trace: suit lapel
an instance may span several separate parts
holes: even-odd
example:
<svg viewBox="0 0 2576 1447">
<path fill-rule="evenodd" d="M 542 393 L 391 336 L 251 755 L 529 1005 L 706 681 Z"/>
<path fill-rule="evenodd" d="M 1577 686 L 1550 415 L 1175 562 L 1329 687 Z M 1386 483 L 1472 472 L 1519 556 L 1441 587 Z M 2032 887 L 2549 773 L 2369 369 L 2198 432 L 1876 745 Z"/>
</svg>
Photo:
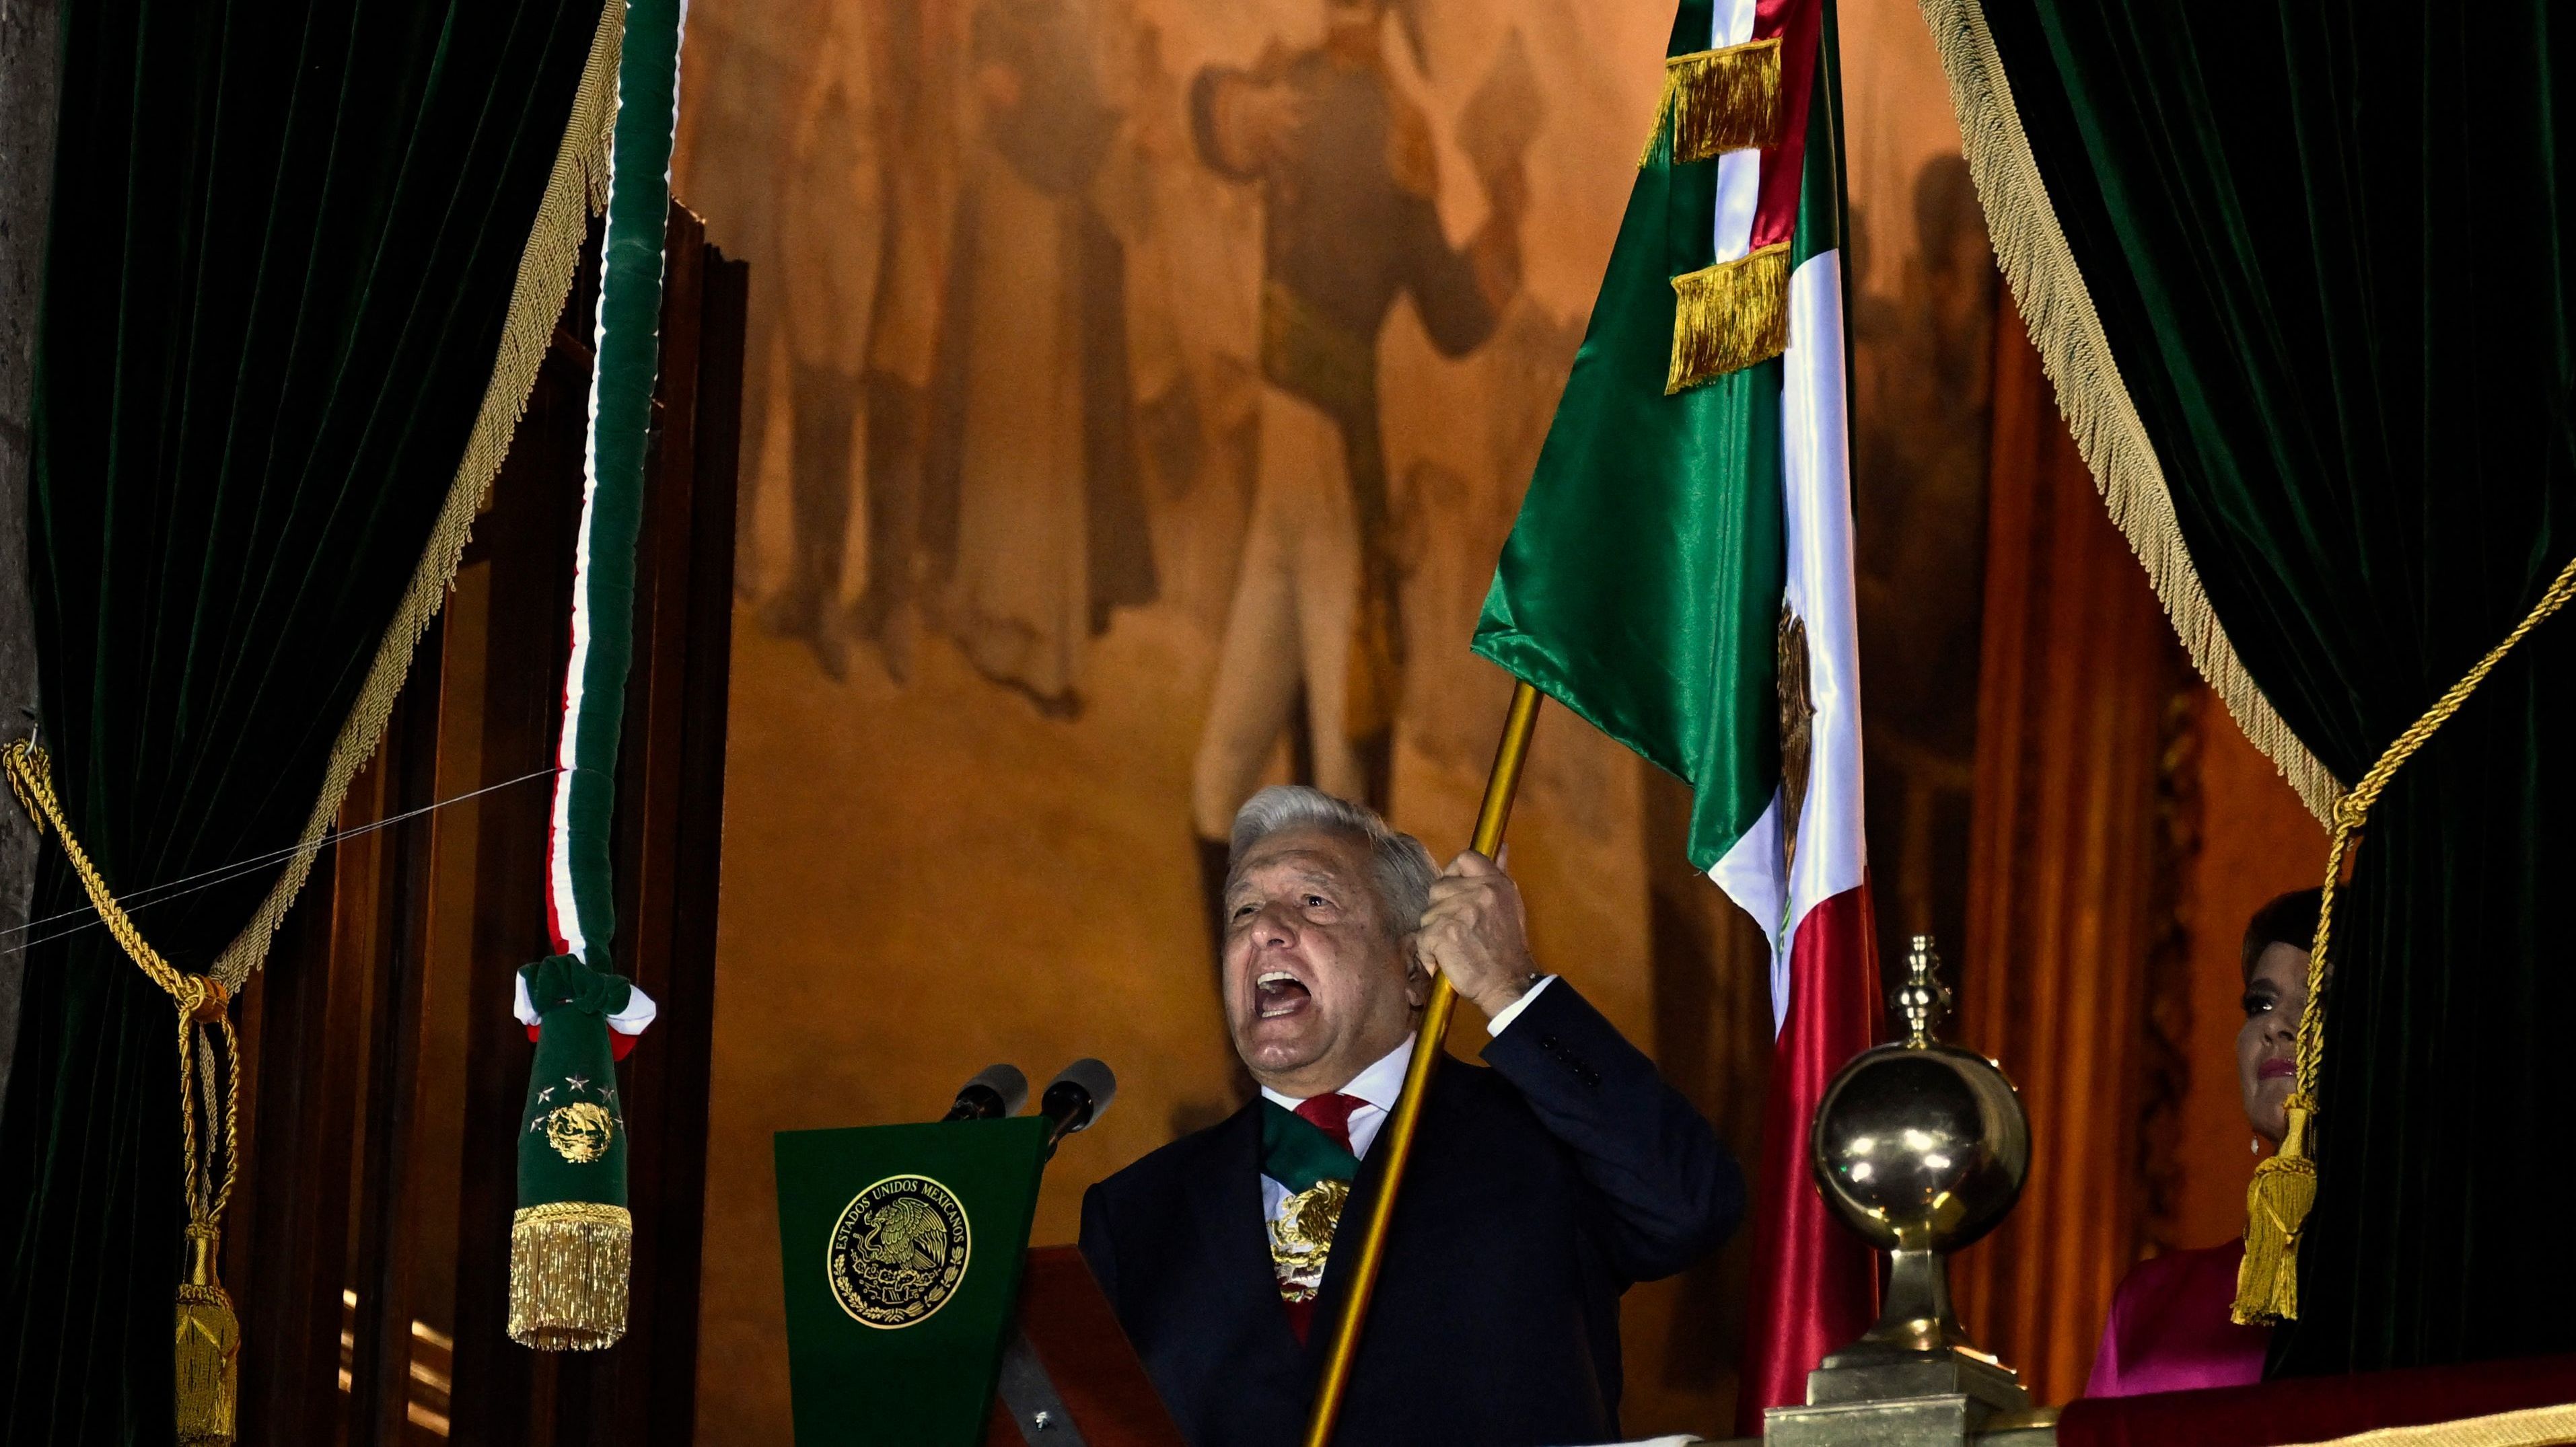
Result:
<svg viewBox="0 0 2576 1447">
<path fill-rule="evenodd" d="M 1249 1322 L 1248 1340 L 1263 1356 L 1292 1371 L 1298 1347 L 1280 1300 L 1271 1261 L 1260 1181 L 1260 1097 L 1222 1125 L 1211 1145 L 1211 1168 L 1191 1174 L 1189 1214 L 1196 1234 L 1200 1268 L 1186 1274 L 1207 1292 L 1208 1320 Z"/>
<path fill-rule="evenodd" d="M 1387 1130 L 1392 1126 L 1391 1114 L 1365 1157 L 1335 1233 L 1334 1247 L 1318 1290 L 1317 1307 L 1303 1353 L 1309 1384 L 1319 1381 L 1331 1332 L 1350 1290 L 1349 1279 L 1355 1270 L 1364 1223 L 1379 1193 L 1389 1157 Z M 1424 1137 L 1439 1136 L 1438 1118 L 1448 1097 L 1443 1087 L 1449 1061 L 1445 1047 L 1433 1070 L 1408 1176 L 1417 1181 L 1424 1163 Z M 1390 1244 L 1396 1233 L 1396 1220 L 1389 1220 Z"/>
</svg>

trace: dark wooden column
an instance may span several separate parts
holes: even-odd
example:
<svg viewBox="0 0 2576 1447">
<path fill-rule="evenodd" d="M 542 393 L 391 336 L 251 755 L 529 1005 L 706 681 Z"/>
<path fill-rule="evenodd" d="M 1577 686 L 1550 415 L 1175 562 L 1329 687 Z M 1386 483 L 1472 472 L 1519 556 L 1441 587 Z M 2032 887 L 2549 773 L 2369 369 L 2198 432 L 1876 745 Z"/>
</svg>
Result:
<svg viewBox="0 0 2576 1447">
<path fill-rule="evenodd" d="M 708 249 L 699 219 L 675 207 L 669 243 L 662 359 L 637 576 L 637 648 L 627 693 L 615 842 L 619 967 L 656 998 L 664 1015 L 648 1038 L 659 1068 L 626 1070 L 625 1099 L 638 1127 L 629 1161 L 635 1228 L 631 1334 L 612 1351 L 561 1358 L 555 1443 L 607 1446 L 689 1441 L 694 1430 L 698 1299 L 711 1055 L 717 889 L 733 592 L 735 472 L 748 268 Z"/>
<path fill-rule="evenodd" d="M 1963 1317 L 1973 1334 L 2023 1372 L 2039 1401 L 2060 1402 L 2080 1391 L 2115 1284 L 2136 1255 L 2142 1220 L 2141 1104 L 2152 1093 L 2150 1036 L 2157 919 L 2169 916 L 2173 873 L 2160 774 L 2174 702 L 2186 678 L 2179 647 L 2139 564 L 2108 518 L 2017 316 L 1998 324 L 1984 622 L 1967 939 L 1952 943 L 1962 1009 L 1952 1037 L 1999 1060 L 2021 1090 L 2033 1131 L 2033 1169 L 2019 1208 L 1990 1241 L 1962 1255 L 1954 1274 Z"/>
<path fill-rule="evenodd" d="M 618 1072 L 631 1123 L 630 1196 L 637 1228 L 627 1337 L 597 1354 L 536 1354 L 506 1339 L 508 1255 L 520 1113 L 532 1048 L 512 1009 L 514 971 L 548 952 L 545 856 L 583 475 L 596 266 L 586 259 L 438 627 L 423 641 L 382 749 L 354 783 L 332 843 L 243 1003 L 245 1158 L 224 1271 L 244 1309 L 243 1440 L 327 1444 L 680 1444 L 693 1434 L 696 1337 L 731 601 L 745 267 L 706 247 L 702 222 L 675 206 L 637 585 L 636 650 L 621 748 L 614 862 L 619 923 L 614 962 L 662 1004 L 662 1019 Z"/>
</svg>

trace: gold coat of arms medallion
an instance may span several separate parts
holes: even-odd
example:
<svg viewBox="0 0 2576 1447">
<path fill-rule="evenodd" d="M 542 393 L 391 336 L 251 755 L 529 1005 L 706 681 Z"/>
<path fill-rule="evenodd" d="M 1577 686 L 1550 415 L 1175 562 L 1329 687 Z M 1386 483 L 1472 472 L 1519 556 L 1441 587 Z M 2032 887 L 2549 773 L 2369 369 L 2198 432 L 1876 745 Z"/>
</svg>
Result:
<svg viewBox="0 0 2576 1447">
<path fill-rule="evenodd" d="M 967 1269 L 971 1244 L 969 1221 L 962 1204 L 946 1186 L 928 1177 L 907 1174 L 887 1177 L 865 1188 L 844 1208 L 828 1241 L 826 1271 L 836 1300 L 851 1318 L 876 1329 L 898 1329 L 915 1325 L 936 1313 L 954 1294 Z"/>
<path fill-rule="evenodd" d="M 591 1163 L 605 1155 L 614 1137 L 615 1120 L 602 1105 L 587 1101 L 575 1101 L 548 1111 L 541 1120 L 548 1144 L 566 1161 L 576 1164 Z"/>
<path fill-rule="evenodd" d="M 1319 1291 L 1338 1223 L 1350 1192 L 1349 1182 L 1326 1178 L 1304 1191 L 1289 1196 L 1278 1218 L 1268 1224 L 1273 1267 L 1285 1302 L 1312 1301 Z"/>
</svg>

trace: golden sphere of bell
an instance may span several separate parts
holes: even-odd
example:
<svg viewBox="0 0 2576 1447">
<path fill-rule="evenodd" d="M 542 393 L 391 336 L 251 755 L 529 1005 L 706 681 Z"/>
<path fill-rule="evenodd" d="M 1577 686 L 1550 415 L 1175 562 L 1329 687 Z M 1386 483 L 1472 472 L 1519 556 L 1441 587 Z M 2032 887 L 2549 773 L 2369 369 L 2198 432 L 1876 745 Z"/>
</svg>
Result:
<svg viewBox="0 0 2576 1447">
<path fill-rule="evenodd" d="M 1812 1172 L 1824 1194 L 1847 1223 L 1878 1249 L 1948 1253 L 1980 1239 L 2009 1213 L 2027 1176 L 2030 1144 L 2027 1120 L 2014 1088 L 1995 1065 L 1974 1053 L 1935 1043 L 1881 1046 L 1857 1057 L 1833 1080 L 1814 1118 L 1810 1139 Z"/>
</svg>

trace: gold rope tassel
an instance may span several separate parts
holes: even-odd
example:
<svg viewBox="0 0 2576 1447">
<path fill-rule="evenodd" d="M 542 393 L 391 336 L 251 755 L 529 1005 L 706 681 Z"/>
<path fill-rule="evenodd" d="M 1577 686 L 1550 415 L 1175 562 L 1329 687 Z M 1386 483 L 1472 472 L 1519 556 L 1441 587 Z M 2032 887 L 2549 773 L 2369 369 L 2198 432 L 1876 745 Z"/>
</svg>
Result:
<svg viewBox="0 0 2576 1447">
<path fill-rule="evenodd" d="M 240 1331 L 232 1304 L 217 1280 L 215 1266 L 219 1233 L 211 1226 L 189 1226 L 190 1265 L 188 1278 L 178 1289 L 177 1307 L 175 1420 L 177 1441 L 182 1444 L 230 1444 L 235 1441 Z"/>
<path fill-rule="evenodd" d="M 1677 300 L 1666 394 L 1671 395 L 1784 353 L 1787 343 L 1788 243 L 1782 242 L 1753 251 L 1749 255 L 1671 278 Z"/>
<path fill-rule="evenodd" d="M 182 1079 L 183 1145 L 189 1172 L 184 1185 L 190 1219 L 186 1234 L 189 1250 L 188 1274 L 177 1289 L 174 1404 L 177 1441 L 185 1447 L 230 1447 L 236 1440 L 240 1330 L 233 1306 L 216 1273 L 221 1217 L 233 1188 L 237 1158 L 238 1048 L 219 984 L 207 980 L 205 994 L 179 1021 L 179 1065 Z M 195 1054 L 199 1035 L 216 1031 L 226 1054 L 221 1181 L 216 1183 L 211 1041 L 204 1057 Z M 197 1123 L 203 1113 L 208 1134 L 203 1154 L 199 1151 Z M 202 1092 L 189 1090 L 191 1082 L 202 1082 Z"/>
<path fill-rule="evenodd" d="M 18 739 L 0 750 L 0 769 L 41 836 L 50 825 L 102 922 L 127 955 L 176 1004 L 186 1230 L 190 1256 L 187 1277 L 176 1289 L 174 1355 L 176 1440 L 185 1447 L 229 1447 L 237 1438 L 239 1323 L 215 1272 L 221 1219 L 237 1180 L 239 1055 L 237 1038 L 227 1012 L 229 992 L 218 980 L 175 969 L 145 941 L 73 834 L 52 785 L 48 755 L 30 739 Z M 216 1114 L 216 1044 L 221 1045 L 223 1090 L 220 1122 Z"/>
<path fill-rule="evenodd" d="M 2316 1174 L 2308 1135 L 2317 1113 L 2324 1007 L 2335 898 L 2350 847 L 2362 831 L 2370 809 L 2396 773 L 2464 703 L 2521 640 L 2576 595 L 2576 559 L 2571 559 L 2523 620 L 2389 746 L 2362 779 L 2335 804 L 2327 870 L 2320 897 L 2319 917 L 2307 968 L 2307 1001 L 2296 1036 L 2296 1075 L 2281 1149 L 2259 1167 L 2249 1188 L 2245 1251 L 2231 1318 L 2240 1325 L 2297 1318 L 2297 1252 L 2316 1193 Z"/>
<path fill-rule="evenodd" d="M 2306 1156 L 2304 1139 L 2309 1108 L 2301 1097 L 2293 1097 L 2288 1109 L 2288 1123 L 2281 1151 L 2259 1165 L 2247 1191 L 2248 1224 L 2236 1298 L 2230 1315 L 2239 1325 L 2297 1317 L 2297 1248 L 2304 1222 L 2317 1195 L 2314 1163 Z"/>
<path fill-rule="evenodd" d="M 1729 151 L 1776 146 L 1782 121 L 1781 42 L 1775 37 L 1733 46 L 1668 57 L 1654 131 L 1639 162 L 1641 168 L 1654 160 L 1658 146 L 1668 143 L 1673 164 L 1704 161 Z"/>
<path fill-rule="evenodd" d="M 562 1202 L 518 1209 L 512 1224 L 509 1336 L 515 1341 L 538 1350 L 594 1350 L 614 1344 L 626 1327 L 633 1219 L 626 1208 L 585 1202 Z"/>
</svg>

